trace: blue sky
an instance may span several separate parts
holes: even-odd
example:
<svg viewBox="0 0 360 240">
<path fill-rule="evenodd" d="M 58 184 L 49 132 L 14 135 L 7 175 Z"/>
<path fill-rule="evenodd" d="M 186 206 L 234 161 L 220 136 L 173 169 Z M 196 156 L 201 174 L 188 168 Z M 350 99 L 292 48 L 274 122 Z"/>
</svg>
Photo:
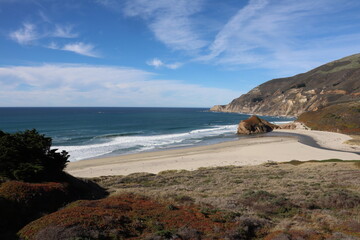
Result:
<svg viewBox="0 0 360 240">
<path fill-rule="evenodd" d="M 225 104 L 256 86 L 270 79 L 295 75 L 336 59 L 360 52 L 360 1 L 356 0 L 211 0 L 15 0 L 0 0 L 0 106 L 149 106 L 158 107 L 210 107 L 216 104 Z"/>
</svg>

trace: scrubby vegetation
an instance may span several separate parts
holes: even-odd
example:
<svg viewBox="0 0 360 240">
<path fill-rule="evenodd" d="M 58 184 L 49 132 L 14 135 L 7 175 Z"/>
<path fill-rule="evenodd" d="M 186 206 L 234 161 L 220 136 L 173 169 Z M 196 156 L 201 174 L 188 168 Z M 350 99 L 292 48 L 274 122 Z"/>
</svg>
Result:
<svg viewBox="0 0 360 240">
<path fill-rule="evenodd" d="M 1 214 L 0 219 L 0 239 L 10 239 L 15 238 L 14 234 L 23 226 L 34 219 L 40 217 L 45 213 L 48 213 L 56 210 L 64 204 L 68 198 L 69 191 L 66 185 L 59 183 L 42 183 L 40 184 L 12 181 L 6 182 L 0 185 L 0 210 Z"/>
<path fill-rule="evenodd" d="M 236 220 L 237 216 L 216 209 L 210 208 L 202 209 L 195 205 L 182 206 L 178 205 L 174 205 L 170 202 L 162 201 L 155 201 L 148 198 L 132 195 L 123 194 L 121 195 L 95 201 L 80 201 L 73 203 L 66 208 L 50 215 L 44 217 L 28 225 L 20 231 L 20 236 L 26 240 L 39 239 L 72 239 L 76 238 L 85 239 L 122 239 L 126 238 L 137 239 L 223 239 L 227 237 L 236 236 L 240 238 L 246 238 L 249 233 L 242 230 L 240 222 L 245 226 L 249 225 L 242 220 Z M 257 226 L 254 226 L 253 235 Z"/>
<path fill-rule="evenodd" d="M 327 131 L 340 132 L 348 134 L 355 134 L 360 135 L 360 102 L 358 101 L 356 102 L 344 103 L 332 105 L 326 107 L 313 112 L 308 112 L 304 113 L 299 116 L 298 121 L 302 122 L 309 127 L 315 130 L 322 130 Z"/>
<path fill-rule="evenodd" d="M 52 181 L 61 176 L 68 160 L 69 155 L 65 150 L 60 153 L 56 152 L 56 149 L 51 149 L 52 139 L 40 134 L 35 130 L 29 130 L 12 134 L 0 131 L 0 177 L 10 179 L 33 182 L 44 181 Z"/>
<path fill-rule="evenodd" d="M 202 214 L 206 215 L 218 211 L 226 212 L 230 220 L 246 237 L 239 237 L 238 232 L 233 235 L 224 235 L 222 239 L 355 239 L 360 239 L 360 161 L 345 162 L 337 158 L 324 161 L 301 162 L 297 161 L 282 164 L 271 162 L 260 166 L 238 167 L 233 166 L 213 168 L 203 168 L 196 171 L 165 171 L 158 174 L 141 173 L 124 176 L 101 177 L 94 180 L 99 184 L 111 191 L 113 195 L 133 193 L 147 196 L 160 202 L 166 200 L 171 202 L 175 207 L 198 205 Z M 194 239 L 209 239 L 204 237 Z M 227 233 L 232 232 L 228 228 Z"/>
<path fill-rule="evenodd" d="M 108 194 L 106 191 L 91 181 L 78 179 L 71 176 L 63 172 L 67 162 L 68 156 L 67 152 L 58 153 L 54 150 L 50 149 L 51 145 L 51 139 L 40 134 L 35 130 L 26 130 L 28 131 L 11 134 L 0 131 L 0 239 L 17 239 L 16 232 L 29 222 L 46 214 L 53 212 L 71 202 L 80 199 L 96 199 L 104 197 Z"/>
<path fill-rule="evenodd" d="M 25 226 L 19 233 L 22 238 L 27 240 L 40 239 L 230 239 L 264 239 L 268 240 L 323 239 L 360 239 L 360 161 L 343 161 L 336 158 L 323 161 L 315 161 L 305 162 L 295 161 L 280 163 L 269 162 L 260 166 L 238 167 L 233 166 L 213 168 L 202 168 L 196 171 L 174 170 L 165 171 L 158 174 L 138 173 L 125 176 L 111 176 L 92 179 L 112 192 L 112 196 L 101 200 L 79 201 L 72 203 L 64 209 L 43 217 Z"/>
<path fill-rule="evenodd" d="M 29 183 L 17 181 L 8 181 L 1 184 L 0 189 L 0 239 L 16 239 L 16 232 L 28 223 L 44 215 L 55 211 L 73 201 L 80 199 L 98 199 L 107 196 L 107 192 L 102 188 L 90 181 L 81 180 L 65 174 L 60 182 Z"/>
</svg>

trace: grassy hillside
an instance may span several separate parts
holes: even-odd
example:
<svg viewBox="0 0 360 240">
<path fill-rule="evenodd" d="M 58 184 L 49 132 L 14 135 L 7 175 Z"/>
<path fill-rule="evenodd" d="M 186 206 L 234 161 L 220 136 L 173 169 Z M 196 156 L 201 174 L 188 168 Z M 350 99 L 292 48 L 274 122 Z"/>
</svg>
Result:
<svg viewBox="0 0 360 240">
<path fill-rule="evenodd" d="M 76 202 L 64 209 L 44 217 L 28 225 L 19 232 L 24 239 L 40 239 L 47 237 L 55 240 L 54 236 L 65 236 L 76 239 L 239 239 L 360 239 L 360 161 L 345 162 L 338 160 L 303 162 L 296 161 L 280 164 L 271 162 L 259 166 L 239 167 L 232 166 L 215 168 L 204 168 L 194 171 L 165 171 L 158 174 L 140 173 L 123 176 L 110 176 L 93 179 L 100 185 L 112 192 L 112 197 L 101 200 Z"/>
<path fill-rule="evenodd" d="M 359 101 L 355 102 L 335 104 L 315 111 L 309 112 L 304 113 L 299 116 L 298 121 L 302 122 L 306 125 L 315 130 L 322 130 L 327 131 L 340 132 L 348 134 L 360 134 L 360 102 Z"/>
</svg>

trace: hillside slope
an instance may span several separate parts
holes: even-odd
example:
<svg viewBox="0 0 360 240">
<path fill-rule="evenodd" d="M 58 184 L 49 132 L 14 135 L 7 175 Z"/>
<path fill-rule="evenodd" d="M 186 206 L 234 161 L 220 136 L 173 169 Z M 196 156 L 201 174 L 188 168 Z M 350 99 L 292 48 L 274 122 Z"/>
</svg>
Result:
<svg viewBox="0 0 360 240">
<path fill-rule="evenodd" d="M 158 174 L 144 173 L 137 173 L 124 176 L 104 176 L 92 180 L 113 193 L 110 197 L 99 200 L 77 201 L 58 211 L 30 223 L 18 233 L 23 240 L 53 239 L 156 239 L 161 240 L 165 239 L 194 240 L 222 239 L 235 240 L 241 239 L 256 240 L 277 240 L 284 239 L 288 240 L 303 239 L 307 240 L 326 239 L 331 240 L 345 239 L 354 240 L 360 238 L 360 177 L 360 161 L 331 160 L 302 162 L 294 160 L 286 163 L 269 162 L 258 166 L 232 166 L 212 168 L 201 168 L 195 171 L 177 170 L 162 171 Z"/>
<path fill-rule="evenodd" d="M 348 102 L 360 99 L 360 54 L 355 54 L 323 65 L 308 72 L 291 77 L 271 80 L 260 85 L 226 105 L 217 105 L 211 108 L 210 111 L 229 112 L 237 112 L 262 115 L 291 116 L 297 116 L 306 111 L 313 111 L 333 103 Z"/>
<path fill-rule="evenodd" d="M 360 101 L 356 101 L 358 102 L 353 102 L 336 104 L 325 107 L 316 111 L 308 112 L 304 113 L 299 116 L 298 121 L 302 122 L 307 126 L 315 130 L 320 130 L 337 132 L 341 132 L 347 134 L 360 134 Z"/>
</svg>

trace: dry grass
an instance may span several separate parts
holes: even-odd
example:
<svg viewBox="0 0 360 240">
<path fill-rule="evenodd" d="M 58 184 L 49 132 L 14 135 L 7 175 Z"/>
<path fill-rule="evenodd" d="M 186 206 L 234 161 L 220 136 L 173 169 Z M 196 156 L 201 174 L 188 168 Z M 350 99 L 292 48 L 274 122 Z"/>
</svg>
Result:
<svg viewBox="0 0 360 240">
<path fill-rule="evenodd" d="M 353 138 L 352 139 L 345 142 L 347 144 L 351 145 L 355 145 L 360 146 L 360 135 L 349 135 Z"/>
<path fill-rule="evenodd" d="M 251 217 L 259 219 L 268 223 L 266 231 L 276 236 L 286 233 L 290 236 L 306 238 L 307 234 L 314 236 L 334 238 L 341 236 L 360 237 L 360 161 L 344 162 L 337 159 L 322 161 L 314 161 L 305 163 L 296 161 L 279 164 L 271 162 L 258 166 L 252 166 L 242 167 L 232 166 L 213 168 L 201 168 L 195 171 L 165 171 L 158 174 L 138 173 L 125 176 L 114 176 L 102 177 L 94 179 L 98 184 L 106 188 L 114 195 L 122 193 L 132 193 L 145 195 L 160 201 L 171 201 L 178 205 L 187 205 L 196 204 L 204 208 L 204 214 L 210 205 L 214 208 L 232 212 L 234 216 Z M 273 239 L 271 235 L 266 239 Z"/>
</svg>

